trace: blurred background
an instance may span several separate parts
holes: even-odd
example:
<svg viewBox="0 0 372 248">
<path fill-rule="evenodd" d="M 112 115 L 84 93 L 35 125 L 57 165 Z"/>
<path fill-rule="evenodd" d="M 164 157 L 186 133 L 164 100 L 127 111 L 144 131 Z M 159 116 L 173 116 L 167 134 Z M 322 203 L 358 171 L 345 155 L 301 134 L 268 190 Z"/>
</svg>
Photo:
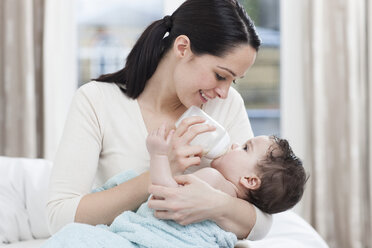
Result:
<svg viewBox="0 0 372 248">
<path fill-rule="evenodd" d="M 289 140 L 294 150 L 303 160 L 310 177 L 304 197 L 295 210 L 313 226 L 331 247 L 372 247 L 372 172 L 371 168 L 372 134 L 372 72 L 372 3 L 368 0 L 240 0 L 255 23 L 263 43 L 255 63 L 244 78 L 233 85 L 242 95 L 255 135 L 274 134 Z M 179 0 L 24 0 L 0 0 L 0 155 L 5 156 L 53 159 L 63 130 L 64 121 L 73 95 L 78 87 L 102 74 L 116 71 L 123 67 L 126 56 L 145 27 L 153 21 L 173 12 L 183 1 Z"/>
</svg>

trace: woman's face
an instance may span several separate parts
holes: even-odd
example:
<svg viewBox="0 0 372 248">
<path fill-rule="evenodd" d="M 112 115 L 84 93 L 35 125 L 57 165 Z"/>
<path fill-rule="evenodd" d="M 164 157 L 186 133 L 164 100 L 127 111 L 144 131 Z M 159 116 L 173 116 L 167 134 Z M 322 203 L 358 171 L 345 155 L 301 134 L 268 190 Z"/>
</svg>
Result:
<svg viewBox="0 0 372 248">
<path fill-rule="evenodd" d="M 175 67 L 174 76 L 175 87 L 176 93 L 179 99 L 184 106 L 189 107 L 193 105 L 200 106 L 208 101 L 217 97 L 224 99 L 227 98 L 230 85 L 236 79 L 244 77 L 245 73 L 254 63 L 256 56 L 256 50 L 249 45 L 241 45 L 234 48 L 223 57 L 208 55 L 195 56 L 190 50 L 185 50 L 186 55 L 180 59 Z"/>
</svg>

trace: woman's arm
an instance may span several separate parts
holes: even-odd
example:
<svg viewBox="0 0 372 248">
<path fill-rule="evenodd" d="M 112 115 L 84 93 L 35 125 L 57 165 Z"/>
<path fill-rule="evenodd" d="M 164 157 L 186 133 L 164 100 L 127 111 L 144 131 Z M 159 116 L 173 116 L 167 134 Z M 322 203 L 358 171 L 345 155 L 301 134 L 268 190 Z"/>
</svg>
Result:
<svg viewBox="0 0 372 248">
<path fill-rule="evenodd" d="M 149 172 L 145 172 L 139 176 L 110 189 L 104 191 L 88 194 L 81 199 L 75 215 L 75 222 L 90 224 L 92 225 L 103 224 L 109 225 L 118 215 L 127 210 L 133 210 L 139 207 L 148 197 L 148 187 L 150 183 L 150 179 Z"/>
<path fill-rule="evenodd" d="M 222 229 L 235 233 L 239 239 L 243 239 L 247 238 L 254 226 L 256 222 L 256 214 L 255 209 L 253 205 L 244 200 L 226 195 L 222 201 L 220 201 L 220 204 L 216 204 L 216 207 L 211 211 L 215 211 L 215 214 L 211 215 L 213 216 L 212 220 L 218 224 Z"/>
<path fill-rule="evenodd" d="M 219 190 L 212 188 L 209 184 L 198 178 L 194 175 L 183 175 L 175 177 L 176 181 L 185 186 L 177 188 L 171 188 L 155 185 L 150 185 L 149 192 L 157 196 L 164 198 L 165 200 L 150 199 L 149 203 L 149 207 L 156 210 L 155 217 L 162 219 L 170 219 L 174 220 L 180 224 L 184 225 L 209 219 L 217 223 L 223 229 L 235 233 L 239 239 L 247 238 L 255 223 L 256 217 L 255 210 L 253 206 L 247 202 L 238 198 L 233 197 Z"/>
<path fill-rule="evenodd" d="M 74 96 L 66 122 L 63 135 L 55 158 L 50 180 L 49 189 L 49 197 L 47 205 L 47 212 L 50 230 L 53 234 L 65 225 L 74 221 L 92 224 L 110 224 L 113 219 L 120 213 L 125 210 L 132 210 L 136 208 L 147 199 L 148 195 L 147 189 L 150 182 L 149 173 L 144 173 L 137 177 L 112 189 L 103 192 L 95 193 L 91 193 L 92 187 L 98 172 L 97 172 L 101 157 L 101 153 L 104 148 L 105 121 L 111 121 L 106 119 L 105 114 L 105 99 L 103 93 L 96 83 L 88 83 L 80 88 Z M 128 163 L 126 160 L 122 163 Z"/>
</svg>

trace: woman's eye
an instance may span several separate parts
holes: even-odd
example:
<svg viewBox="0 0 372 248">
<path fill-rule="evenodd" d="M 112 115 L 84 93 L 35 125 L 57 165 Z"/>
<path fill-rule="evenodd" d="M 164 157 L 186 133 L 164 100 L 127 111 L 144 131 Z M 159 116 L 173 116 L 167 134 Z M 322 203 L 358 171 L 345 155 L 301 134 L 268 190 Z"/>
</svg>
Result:
<svg viewBox="0 0 372 248">
<path fill-rule="evenodd" d="M 215 73 L 216 77 L 217 80 L 220 81 L 226 80 L 227 79 L 221 76 L 217 73 Z"/>
<path fill-rule="evenodd" d="M 233 83 L 236 84 L 236 80 L 233 80 Z"/>
<path fill-rule="evenodd" d="M 247 151 L 248 149 L 248 145 L 246 143 L 243 148 L 243 150 Z"/>
</svg>

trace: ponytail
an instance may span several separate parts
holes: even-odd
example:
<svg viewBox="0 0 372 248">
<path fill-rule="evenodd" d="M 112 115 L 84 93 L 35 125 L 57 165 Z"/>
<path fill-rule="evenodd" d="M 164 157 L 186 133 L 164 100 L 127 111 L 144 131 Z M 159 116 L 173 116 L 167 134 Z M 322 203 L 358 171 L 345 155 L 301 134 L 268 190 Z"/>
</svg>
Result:
<svg viewBox="0 0 372 248">
<path fill-rule="evenodd" d="M 166 36 L 164 39 L 165 34 L 169 31 L 172 25 L 172 21 L 170 16 L 167 16 L 162 19 L 154 22 L 149 26 L 145 30 L 135 44 L 128 56 L 126 62 L 125 67 L 119 71 L 109 74 L 105 74 L 94 80 L 104 82 L 110 82 L 118 84 L 121 90 L 129 97 L 136 99 L 141 94 L 145 87 L 147 80 L 152 76 L 156 69 L 161 58 L 170 45 Z"/>
</svg>

